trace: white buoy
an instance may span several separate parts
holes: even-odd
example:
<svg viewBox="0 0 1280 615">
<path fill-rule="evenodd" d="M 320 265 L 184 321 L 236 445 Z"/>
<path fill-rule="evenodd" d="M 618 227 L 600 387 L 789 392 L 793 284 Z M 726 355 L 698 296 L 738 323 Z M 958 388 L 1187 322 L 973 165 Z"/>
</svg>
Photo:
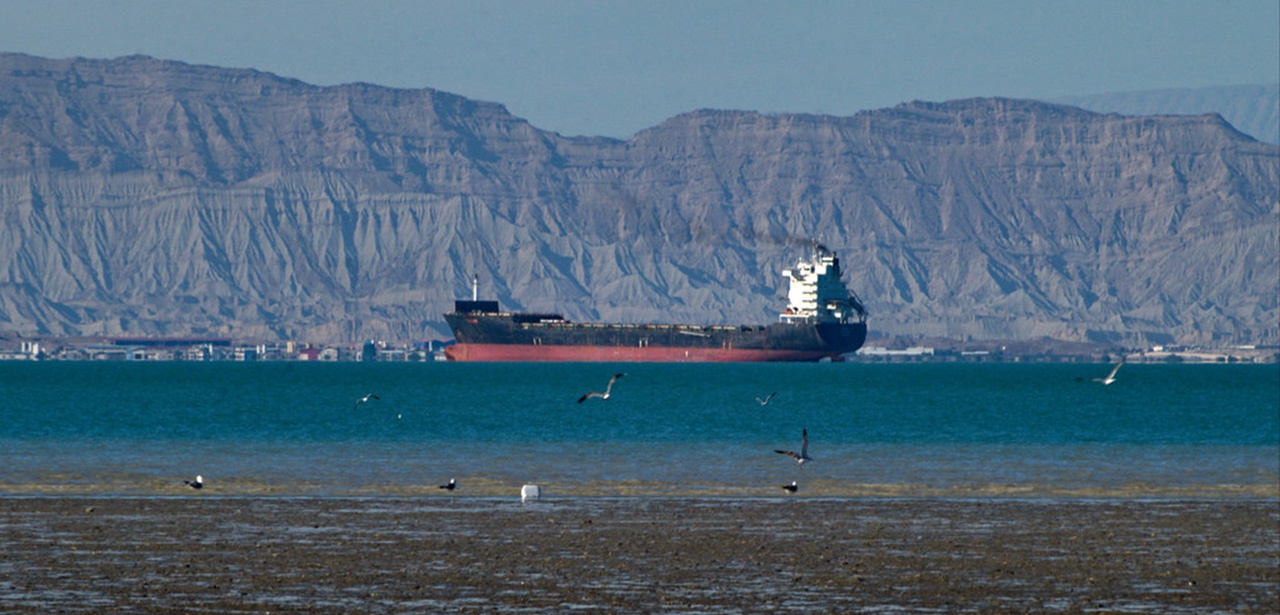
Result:
<svg viewBox="0 0 1280 615">
<path fill-rule="evenodd" d="M 537 485 L 524 485 L 521 490 L 521 499 L 523 503 L 530 500 L 538 500 L 540 497 L 540 487 Z"/>
</svg>

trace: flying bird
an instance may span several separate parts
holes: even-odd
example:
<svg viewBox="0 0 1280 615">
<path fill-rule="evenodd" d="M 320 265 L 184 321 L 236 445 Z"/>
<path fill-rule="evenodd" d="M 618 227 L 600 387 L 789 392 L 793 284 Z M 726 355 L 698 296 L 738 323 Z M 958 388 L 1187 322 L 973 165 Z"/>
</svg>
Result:
<svg viewBox="0 0 1280 615">
<path fill-rule="evenodd" d="M 789 485 L 784 485 L 780 487 L 789 493 L 793 494 L 797 492 L 798 486 L 796 481 L 792 481 Z"/>
<path fill-rule="evenodd" d="M 777 394 L 777 392 L 772 392 L 767 396 L 763 398 L 757 397 L 755 399 L 761 407 L 766 406 Z"/>
<path fill-rule="evenodd" d="M 603 393 L 597 392 L 589 392 L 578 398 L 577 402 L 581 403 L 590 398 L 597 397 L 605 400 L 609 399 L 611 393 L 611 389 L 613 385 L 617 380 L 625 375 L 624 373 L 616 373 L 608 382 L 606 389 Z"/>
<path fill-rule="evenodd" d="M 802 468 L 804 463 L 814 460 L 807 453 L 808 442 L 807 428 L 802 431 L 802 446 L 800 451 L 798 454 L 795 452 L 775 449 L 775 452 L 791 457 L 797 461 L 797 462 Z"/>
<path fill-rule="evenodd" d="M 438 489 L 442 489 L 452 491 L 456 488 L 457 484 L 456 483 L 456 479 L 451 479 L 447 484 L 439 485 Z"/>
<path fill-rule="evenodd" d="M 201 475 L 197 475 L 194 480 L 184 480 L 183 482 L 188 486 L 193 489 L 202 489 L 204 485 L 203 479 Z"/>
<path fill-rule="evenodd" d="M 361 404 L 367 402 L 371 400 L 380 400 L 379 396 L 373 393 L 369 393 L 359 399 L 355 402 L 354 409 L 358 409 Z"/>
<path fill-rule="evenodd" d="M 1116 381 L 1116 375 L 1118 371 L 1124 364 L 1124 358 L 1122 357 L 1119 363 L 1117 363 L 1105 378 L 1093 378 L 1092 382 L 1099 382 L 1104 385 L 1108 385 Z"/>
</svg>

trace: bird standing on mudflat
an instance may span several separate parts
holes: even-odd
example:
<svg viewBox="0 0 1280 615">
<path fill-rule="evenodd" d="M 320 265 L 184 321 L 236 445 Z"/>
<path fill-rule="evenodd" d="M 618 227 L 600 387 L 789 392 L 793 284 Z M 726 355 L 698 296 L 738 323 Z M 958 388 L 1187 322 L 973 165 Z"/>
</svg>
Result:
<svg viewBox="0 0 1280 615">
<path fill-rule="evenodd" d="M 456 488 L 457 484 L 456 483 L 456 479 L 451 479 L 447 484 L 439 485 L 438 489 L 442 489 L 452 491 Z"/>
<path fill-rule="evenodd" d="M 204 485 L 203 479 L 201 475 L 197 475 L 194 480 L 184 480 L 183 482 L 188 486 L 193 489 L 202 489 Z"/>
</svg>

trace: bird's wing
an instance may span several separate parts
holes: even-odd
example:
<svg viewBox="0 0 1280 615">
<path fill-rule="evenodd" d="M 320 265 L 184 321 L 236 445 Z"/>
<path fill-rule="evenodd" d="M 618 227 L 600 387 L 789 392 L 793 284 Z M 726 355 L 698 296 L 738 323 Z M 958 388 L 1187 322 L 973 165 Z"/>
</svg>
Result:
<svg viewBox="0 0 1280 615">
<path fill-rule="evenodd" d="M 614 384 L 623 374 L 616 374 L 608 381 L 605 393 L 608 394 L 611 392 L 611 389 Z"/>
<path fill-rule="evenodd" d="M 807 452 L 808 443 L 807 432 L 806 428 L 802 433 L 802 442 L 801 457 L 808 457 Z"/>
<path fill-rule="evenodd" d="M 581 403 L 588 399 L 592 397 L 604 397 L 601 393 L 594 392 L 590 392 L 581 396 L 576 402 Z"/>
<path fill-rule="evenodd" d="M 1109 379 L 1113 379 L 1120 368 L 1125 364 L 1123 360 L 1116 365 L 1115 365 L 1109 374 L 1107 378 Z"/>
<path fill-rule="evenodd" d="M 791 457 L 798 460 L 800 459 L 800 455 L 794 452 L 775 449 L 775 452 L 781 454 Z"/>
</svg>

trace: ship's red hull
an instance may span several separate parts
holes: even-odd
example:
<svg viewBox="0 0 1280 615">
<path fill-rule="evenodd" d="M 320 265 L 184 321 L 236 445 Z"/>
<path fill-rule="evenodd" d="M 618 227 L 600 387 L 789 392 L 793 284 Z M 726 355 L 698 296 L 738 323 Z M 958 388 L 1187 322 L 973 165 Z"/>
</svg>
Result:
<svg viewBox="0 0 1280 615">
<path fill-rule="evenodd" d="M 810 362 L 833 357 L 829 352 L 807 350 L 707 348 L 595 346 L 571 346 L 457 343 L 445 349 L 445 356 L 452 361 L 485 362 L 723 362 L 782 362 L 787 361 Z"/>
</svg>

